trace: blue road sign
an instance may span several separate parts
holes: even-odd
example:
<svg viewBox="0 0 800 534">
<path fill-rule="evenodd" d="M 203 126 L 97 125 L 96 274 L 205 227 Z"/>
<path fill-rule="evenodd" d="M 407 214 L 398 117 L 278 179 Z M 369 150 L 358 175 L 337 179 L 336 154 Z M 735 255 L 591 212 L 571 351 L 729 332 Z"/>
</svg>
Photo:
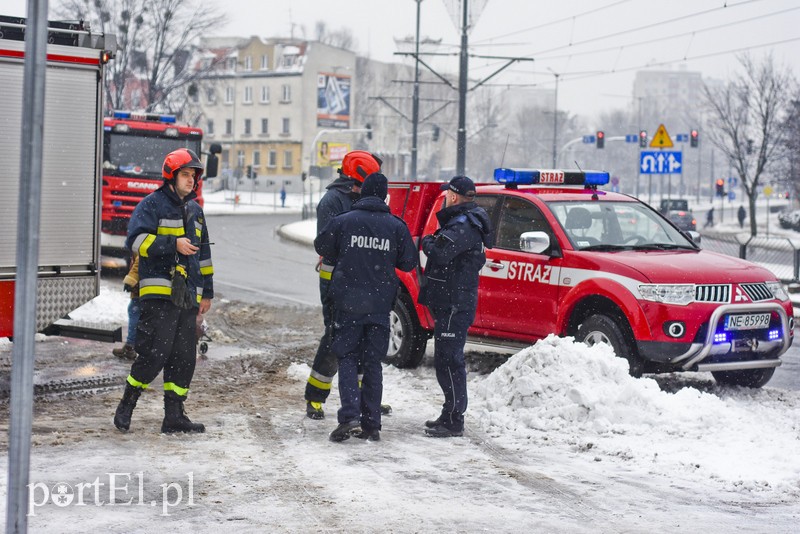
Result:
<svg viewBox="0 0 800 534">
<path fill-rule="evenodd" d="M 688 142 L 689 140 L 689 134 L 677 134 L 676 137 L 676 142 Z"/>
<path fill-rule="evenodd" d="M 640 154 L 640 170 L 641 174 L 682 174 L 682 152 L 678 151 L 642 151 Z"/>
<path fill-rule="evenodd" d="M 628 143 L 634 143 L 638 142 L 640 136 L 636 135 L 632 135 L 628 134 L 625 137 L 625 142 Z"/>
<path fill-rule="evenodd" d="M 584 135 L 583 138 L 583 142 L 584 144 L 588 144 L 595 143 L 596 139 L 597 138 L 593 135 Z"/>
</svg>

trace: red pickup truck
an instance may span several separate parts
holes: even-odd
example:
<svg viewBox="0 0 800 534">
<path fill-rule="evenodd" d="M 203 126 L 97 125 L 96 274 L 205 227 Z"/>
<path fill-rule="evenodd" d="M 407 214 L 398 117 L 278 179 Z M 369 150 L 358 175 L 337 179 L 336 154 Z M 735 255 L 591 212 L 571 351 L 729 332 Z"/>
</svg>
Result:
<svg viewBox="0 0 800 534">
<path fill-rule="evenodd" d="M 469 332 L 471 341 L 513 345 L 530 344 L 551 334 L 571 336 L 588 344 L 609 343 L 617 355 L 628 360 L 631 374 L 683 371 L 710 371 L 719 383 L 755 387 L 766 385 L 793 340 L 794 321 L 789 297 L 780 281 L 767 269 L 740 259 L 700 249 L 698 233 L 682 231 L 648 205 L 631 196 L 601 190 L 608 182 L 608 172 L 496 169 L 494 184 L 477 184 L 476 202 L 489 213 L 494 229 L 495 247 L 486 251 L 486 262 L 480 274 L 477 317 Z M 428 310 L 417 302 L 426 257 L 420 252 L 421 271 L 399 274 L 403 288 L 392 313 L 392 333 L 388 360 L 399 367 L 414 367 L 420 363 L 434 326 Z M 445 199 L 438 183 L 390 183 L 388 203 L 393 213 L 405 220 L 416 242 L 437 229 L 436 214 Z"/>
</svg>

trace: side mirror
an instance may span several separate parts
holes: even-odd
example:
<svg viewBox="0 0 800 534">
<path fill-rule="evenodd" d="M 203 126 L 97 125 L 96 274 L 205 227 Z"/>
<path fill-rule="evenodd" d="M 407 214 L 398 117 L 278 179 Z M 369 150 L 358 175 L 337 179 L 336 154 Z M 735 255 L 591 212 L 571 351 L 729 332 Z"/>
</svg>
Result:
<svg viewBox="0 0 800 534">
<path fill-rule="evenodd" d="M 533 232 L 525 232 L 520 235 L 520 251 L 539 254 L 544 252 L 550 245 L 550 239 L 547 233 L 540 231 L 535 231 Z"/>
<path fill-rule="evenodd" d="M 686 231 L 685 233 L 694 243 L 699 245 L 701 242 L 701 234 L 695 231 Z"/>
</svg>

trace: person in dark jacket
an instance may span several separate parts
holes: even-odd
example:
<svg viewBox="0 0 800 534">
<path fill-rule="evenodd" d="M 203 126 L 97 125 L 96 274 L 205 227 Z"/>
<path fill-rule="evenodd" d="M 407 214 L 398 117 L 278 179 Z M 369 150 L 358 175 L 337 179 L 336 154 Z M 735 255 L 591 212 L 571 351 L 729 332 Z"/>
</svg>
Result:
<svg viewBox="0 0 800 534">
<path fill-rule="evenodd" d="M 138 323 L 135 347 L 138 357 L 132 365 L 123 396 L 114 415 L 114 426 L 123 431 L 129 430 L 133 410 L 142 391 L 163 371 L 165 416 L 161 428 L 162 433 L 185 432 L 205 432 L 204 425 L 192 422 L 185 413 L 183 404 L 188 394 L 196 363 L 196 316 L 209 310 L 213 296 L 213 272 L 206 221 L 201 207 L 195 201 L 197 188 L 204 167 L 193 151 L 183 148 L 166 155 L 163 167 L 164 184 L 137 204 L 129 223 L 126 247 L 139 256 L 139 293 L 141 316 Z"/>
<path fill-rule="evenodd" d="M 743 205 L 740 205 L 739 210 L 738 208 L 737 216 L 740 226 L 740 228 L 743 228 L 744 222 L 747 216 L 746 211 Z"/>
<path fill-rule="evenodd" d="M 375 441 L 380 440 L 382 384 L 382 360 L 388 350 L 390 329 L 389 316 L 399 288 L 399 282 L 395 269 L 409 272 L 417 266 L 418 257 L 408 228 L 402 220 L 391 214 L 385 201 L 389 183 L 384 175 L 376 173 L 366 177 L 361 190 L 361 198 L 353 204 L 351 211 L 334 217 L 314 240 L 315 248 L 319 254 L 335 263 L 328 294 L 333 306 L 333 320 L 331 330 L 331 349 L 339 362 L 339 388 L 341 407 L 338 413 L 338 426 L 330 435 L 330 440 L 337 442 L 347 440 L 353 432 L 359 438 Z M 358 371 L 359 363 L 363 370 L 363 381 L 359 389 Z"/>
<path fill-rule="evenodd" d="M 465 176 L 456 176 L 441 188 L 447 191 L 445 206 L 436 214 L 440 227 L 434 234 L 423 237 L 420 247 L 427 258 L 424 275 L 424 283 L 418 301 L 429 308 L 434 318 L 434 360 L 436 375 L 445 397 L 441 414 L 438 418 L 425 423 L 427 435 L 433 437 L 451 437 L 463 435 L 465 413 L 467 406 L 467 377 L 463 351 L 468 330 L 475 318 L 479 273 L 485 262 L 484 248 L 491 248 L 491 226 L 487 212 L 474 202 L 476 191 L 473 181 Z"/>
<path fill-rule="evenodd" d="M 325 331 L 320 341 L 306 386 L 305 393 L 307 418 L 316 419 L 324 419 L 323 405 L 329 396 L 332 382 L 338 368 L 336 356 L 330 351 L 330 328 L 333 310 L 328 294 L 332 274 L 334 270 L 335 262 L 328 258 L 322 257 L 319 264 L 320 286 L 320 298 L 322 305 Z M 327 191 L 317 206 L 317 236 L 335 216 L 350 210 L 354 202 L 360 197 L 361 185 L 367 176 L 380 171 L 381 160 L 369 152 L 359 150 L 349 152 L 344 156 L 338 178 L 327 186 Z"/>
</svg>

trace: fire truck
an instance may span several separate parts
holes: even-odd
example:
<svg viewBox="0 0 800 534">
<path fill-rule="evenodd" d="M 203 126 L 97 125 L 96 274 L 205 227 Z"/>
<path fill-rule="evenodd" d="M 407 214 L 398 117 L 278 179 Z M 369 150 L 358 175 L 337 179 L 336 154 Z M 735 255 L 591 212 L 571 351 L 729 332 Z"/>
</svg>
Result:
<svg viewBox="0 0 800 534">
<path fill-rule="evenodd" d="M 85 24 L 50 21 L 48 27 L 47 66 L 44 111 L 41 192 L 36 324 L 39 331 L 96 296 L 99 288 L 99 223 L 101 125 L 103 92 L 102 83 L 104 66 L 116 50 L 114 35 L 93 34 Z M 20 172 L 21 130 L 23 122 L 33 119 L 23 116 L 23 76 L 25 49 L 24 37 L 26 22 L 24 18 L 0 17 L 0 86 L 2 90 L 0 101 L 0 159 L 4 166 L 0 179 L 0 220 L 3 230 L 0 234 L 0 337 L 13 336 L 14 298 Z"/>
<path fill-rule="evenodd" d="M 469 332 L 469 341 L 497 345 L 526 346 L 549 335 L 570 336 L 587 344 L 606 343 L 628 361 L 631 374 L 689 371 L 710 371 L 718 383 L 759 388 L 768 382 L 793 340 L 794 319 L 791 301 L 781 282 L 769 270 L 741 259 L 701 250 L 697 232 L 683 232 L 653 208 L 631 196 L 601 190 L 610 180 L 607 172 L 516 169 L 500 168 L 494 172 L 495 184 L 477 184 L 476 203 L 487 211 L 493 223 L 494 246 L 486 251 L 486 261 L 480 273 L 477 316 Z M 420 363 L 434 326 L 429 310 L 417 302 L 422 273 L 399 273 L 402 288 L 391 315 L 390 362 L 402 367 L 414 367 Z M 436 214 L 445 202 L 440 183 L 390 183 L 388 203 L 392 212 L 405 220 L 416 242 L 439 228 Z M 423 270 L 427 259 L 420 250 L 420 263 Z"/>
<path fill-rule="evenodd" d="M 165 155 L 179 148 L 189 148 L 200 156 L 203 132 L 200 128 L 178 124 L 175 116 L 153 113 L 141 113 L 125 111 L 114 111 L 112 115 L 103 119 L 102 208 L 102 223 L 100 237 L 104 267 L 121 267 L 128 258 L 129 254 L 124 245 L 127 233 L 128 222 L 135 207 L 142 199 L 162 185 L 162 167 Z M 208 159 L 205 177 L 216 177 L 217 161 L 216 155 L 222 149 L 215 144 Z M 201 181 L 197 191 L 197 202 L 203 205 Z"/>
</svg>

